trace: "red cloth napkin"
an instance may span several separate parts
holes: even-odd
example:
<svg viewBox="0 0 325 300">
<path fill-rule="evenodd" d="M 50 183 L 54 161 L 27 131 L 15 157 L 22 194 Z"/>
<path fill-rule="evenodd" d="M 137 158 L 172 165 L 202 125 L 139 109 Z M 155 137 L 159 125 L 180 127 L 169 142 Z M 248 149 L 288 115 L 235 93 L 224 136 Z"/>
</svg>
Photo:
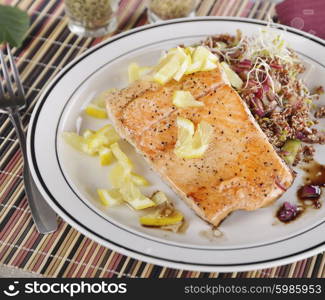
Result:
<svg viewBox="0 0 325 300">
<path fill-rule="evenodd" d="M 280 23 L 299 29 L 318 36 L 325 39 L 325 0 L 285 0 L 276 6 L 276 10 Z"/>
</svg>

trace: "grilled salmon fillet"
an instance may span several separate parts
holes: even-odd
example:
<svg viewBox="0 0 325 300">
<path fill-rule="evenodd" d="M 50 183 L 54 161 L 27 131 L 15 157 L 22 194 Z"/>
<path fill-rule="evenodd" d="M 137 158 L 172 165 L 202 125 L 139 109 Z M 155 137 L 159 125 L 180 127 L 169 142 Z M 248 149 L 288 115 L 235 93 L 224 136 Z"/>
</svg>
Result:
<svg viewBox="0 0 325 300">
<path fill-rule="evenodd" d="M 199 72 L 184 76 L 180 82 L 172 81 L 164 85 L 149 81 L 138 81 L 126 88 L 109 94 L 107 100 L 107 109 L 111 119 L 120 135 L 130 143 L 144 156 L 151 166 L 190 207 L 203 219 L 216 226 L 228 215 L 235 210 L 255 210 L 270 204 L 284 193 L 293 181 L 293 175 L 288 167 L 277 154 L 258 125 L 244 102 L 237 93 L 227 82 L 220 68 L 211 71 Z M 201 158 L 189 159 L 181 159 L 175 155 L 174 150 L 177 139 L 177 129 L 176 120 L 178 116 L 189 119 L 196 125 L 203 120 L 207 122 L 215 129 L 208 149 Z M 176 108 L 172 103 L 173 93 L 176 90 L 190 91 L 195 98 L 204 103 L 204 107 Z"/>
</svg>

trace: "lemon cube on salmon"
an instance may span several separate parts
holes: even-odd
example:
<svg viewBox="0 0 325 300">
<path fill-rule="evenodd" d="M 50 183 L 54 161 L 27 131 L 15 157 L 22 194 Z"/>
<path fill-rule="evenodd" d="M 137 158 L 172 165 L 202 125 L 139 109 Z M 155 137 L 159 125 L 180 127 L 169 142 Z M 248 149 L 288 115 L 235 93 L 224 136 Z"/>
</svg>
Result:
<svg viewBox="0 0 325 300">
<path fill-rule="evenodd" d="M 202 121 L 198 124 L 197 129 L 193 137 L 193 148 L 205 147 L 207 148 L 211 139 L 212 133 L 213 135 L 213 130 L 212 126 L 208 123 L 204 121 Z"/>
<path fill-rule="evenodd" d="M 179 55 L 167 55 L 156 68 L 156 71 L 153 76 L 153 79 L 157 82 L 161 84 L 164 84 L 171 80 L 173 77 L 178 71 L 180 67 L 180 60 L 178 56 Z"/>
<path fill-rule="evenodd" d="M 217 63 L 214 62 L 210 60 L 206 60 L 201 69 L 201 71 L 209 71 L 217 68 L 218 67 Z"/>
<path fill-rule="evenodd" d="M 183 146 L 187 147 L 191 146 L 192 142 L 192 138 L 194 134 L 195 130 L 193 122 L 185 118 L 179 117 L 178 116 L 176 123 L 177 123 L 178 133 L 178 138 L 176 144 L 176 148 L 183 147 Z"/>
<path fill-rule="evenodd" d="M 186 72 L 186 74 L 190 74 L 199 71 L 208 71 L 217 68 L 217 65 L 218 57 L 209 51 L 206 47 L 202 46 L 199 46 L 195 48 L 195 49 L 192 53 L 192 63 L 189 67 Z"/>
<path fill-rule="evenodd" d="M 187 55 L 192 56 L 193 52 L 194 54 L 195 48 L 196 47 L 194 47 L 189 46 L 188 48 L 187 46 L 184 50 Z"/>
<path fill-rule="evenodd" d="M 185 73 L 186 74 L 191 74 L 196 72 L 201 71 L 201 69 L 203 64 L 204 63 L 199 61 L 193 62 L 193 59 L 192 62 L 188 67 Z"/>
<path fill-rule="evenodd" d="M 110 207 L 116 206 L 121 204 L 124 202 L 122 196 L 119 191 L 118 189 L 106 190 L 108 189 L 98 189 L 97 191 L 100 201 L 101 204 L 105 206 Z"/>
<path fill-rule="evenodd" d="M 86 114 L 92 117 L 100 119 L 106 119 L 107 117 L 107 113 L 105 108 L 103 108 L 91 103 L 91 104 L 88 105 L 85 110 Z"/>
<path fill-rule="evenodd" d="M 198 148 L 194 148 L 191 146 L 187 147 L 183 147 L 175 148 L 175 153 L 179 158 L 190 159 L 201 158 L 204 154 L 208 147 L 204 145 Z"/>
<path fill-rule="evenodd" d="M 212 62 L 216 62 L 219 60 L 218 56 L 214 55 L 207 47 L 202 46 L 198 46 L 195 50 L 193 54 L 193 61 L 199 61 L 203 62 L 207 60 L 211 61 Z"/>
<path fill-rule="evenodd" d="M 185 148 L 185 150 L 182 154 L 184 158 L 198 158 L 202 157 L 208 148 L 212 136 L 213 130 L 212 126 L 206 122 L 202 120 L 198 125 L 197 129 L 193 137 L 192 145 L 192 149 L 190 149 L 187 152 Z"/>
<path fill-rule="evenodd" d="M 102 147 L 99 151 L 100 164 L 103 166 L 110 165 L 113 160 L 114 157 L 112 152 L 110 148 L 104 147 Z"/>
<path fill-rule="evenodd" d="M 196 131 L 194 133 L 194 124 L 190 120 L 183 118 L 179 117 L 177 118 L 178 134 L 178 138 L 175 147 L 174 152 L 178 157 L 190 159 L 195 158 L 201 158 L 204 154 L 207 149 L 208 149 L 211 138 L 212 137 L 213 129 L 211 125 L 204 121 L 200 122 L 198 126 Z"/>
<path fill-rule="evenodd" d="M 222 62 L 221 65 L 221 66 L 227 77 L 231 85 L 237 89 L 238 89 L 242 88 L 243 84 L 243 82 L 241 78 L 234 72 L 226 62 Z"/>
<path fill-rule="evenodd" d="M 182 61 L 180 62 L 180 66 L 178 70 L 173 77 L 173 79 L 175 79 L 177 81 L 181 80 L 181 79 L 186 72 L 189 67 L 191 64 L 191 57 L 186 55 Z"/>
<path fill-rule="evenodd" d="M 175 91 L 173 97 L 173 103 L 176 107 L 180 108 L 195 107 L 200 107 L 204 106 L 204 103 L 196 100 L 195 99 L 192 94 L 188 91 Z"/>
<path fill-rule="evenodd" d="M 177 57 L 179 63 L 179 67 L 176 73 L 174 74 L 173 79 L 176 79 L 174 80 L 179 81 L 183 76 L 188 68 L 191 64 L 191 56 L 186 52 L 184 48 L 178 47 L 169 51 L 168 55 L 173 55 Z"/>
</svg>

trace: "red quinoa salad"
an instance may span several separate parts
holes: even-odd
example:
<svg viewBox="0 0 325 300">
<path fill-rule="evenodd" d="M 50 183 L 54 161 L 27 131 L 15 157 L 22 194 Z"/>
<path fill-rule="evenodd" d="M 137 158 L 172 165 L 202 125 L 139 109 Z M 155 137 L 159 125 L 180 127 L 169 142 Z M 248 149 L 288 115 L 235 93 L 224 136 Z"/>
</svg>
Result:
<svg viewBox="0 0 325 300">
<path fill-rule="evenodd" d="M 310 91 L 303 82 L 305 68 L 301 59 L 287 44 L 280 33 L 268 27 L 259 31 L 255 36 L 245 36 L 238 30 L 236 35 L 223 34 L 209 37 L 203 43 L 214 53 L 219 55 L 221 61 L 226 62 L 231 68 L 243 81 L 242 87 L 237 90 L 241 97 L 246 102 L 254 116 L 271 143 L 279 152 L 288 164 L 296 165 L 300 160 L 309 161 L 314 153 L 313 144 L 325 144 L 325 132 L 315 128 L 319 118 L 325 118 L 325 107 L 316 102 L 324 92 L 323 88 L 319 86 Z"/>
</svg>

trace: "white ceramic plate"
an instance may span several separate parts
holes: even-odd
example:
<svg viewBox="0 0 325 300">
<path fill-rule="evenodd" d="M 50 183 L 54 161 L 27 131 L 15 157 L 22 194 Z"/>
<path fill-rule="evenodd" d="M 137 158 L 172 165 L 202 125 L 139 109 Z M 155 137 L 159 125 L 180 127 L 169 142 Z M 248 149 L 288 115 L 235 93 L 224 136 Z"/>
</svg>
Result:
<svg viewBox="0 0 325 300">
<path fill-rule="evenodd" d="M 126 207 L 105 209 L 97 203 L 96 189 L 101 187 L 110 188 L 107 176 L 110 167 L 100 167 L 98 159 L 81 154 L 64 144 L 61 138 L 62 131 L 79 131 L 86 128 L 97 129 L 106 123 L 85 116 L 81 109 L 98 94 L 108 88 L 125 86 L 127 82 L 127 65 L 135 61 L 143 65 L 150 65 L 156 62 L 162 51 L 179 44 L 188 44 L 202 40 L 206 36 L 221 33 L 234 33 L 239 28 L 246 34 L 252 34 L 266 24 L 256 20 L 233 18 L 204 18 L 178 20 L 143 27 L 124 33 L 102 43 L 86 52 L 64 68 L 43 93 L 33 113 L 28 135 L 29 161 L 33 175 L 41 191 L 55 211 L 73 226 L 87 236 L 108 247 L 122 253 L 148 262 L 176 268 L 206 271 L 237 271 L 268 267 L 292 262 L 315 254 L 325 249 L 325 206 L 318 210 L 311 209 L 296 221 L 286 225 L 278 222 L 274 216 L 277 209 L 283 201 L 295 202 L 297 187 L 302 182 L 300 173 L 292 188 L 272 206 L 252 212 L 237 211 L 225 220 L 220 227 L 222 237 L 213 237 L 209 226 L 193 213 L 148 167 L 142 158 L 125 142 L 122 146 L 136 164 L 136 171 L 150 179 L 152 186 L 145 191 L 164 190 L 184 214 L 190 226 L 184 234 L 176 234 L 154 229 L 143 228 L 138 223 L 138 215 Z M 293 48 L 297 50 L 309 66 L 313 67 L 307 80 L 312 86 L 321 84 L 325 86 L 325 42 L 308 34 L 288 28 L 284 35 Z M 325 164 L 325 147 L 317 149 L 316 159 Z"/>
</svg>

